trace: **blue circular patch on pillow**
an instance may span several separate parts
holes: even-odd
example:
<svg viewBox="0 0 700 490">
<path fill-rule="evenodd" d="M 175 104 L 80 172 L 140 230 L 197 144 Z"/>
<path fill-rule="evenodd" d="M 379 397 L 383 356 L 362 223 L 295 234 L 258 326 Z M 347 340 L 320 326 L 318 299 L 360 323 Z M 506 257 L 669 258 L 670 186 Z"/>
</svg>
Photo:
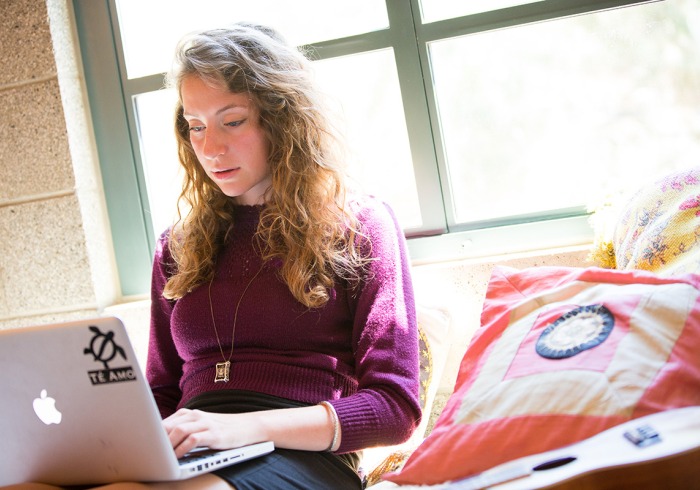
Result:
<svg viewBox="0 0 700 490">
<path fill-rule="evenodd" d="M 614 316 L 604 305 L 598 304 L 579 306 L 561 316 L 545 328 L 536 344 L 536 351 L 540 356 L 550 359 L 561 359 L 571 357 L 599 345 L 607 339 L 614 326 Z"/>
</svg>

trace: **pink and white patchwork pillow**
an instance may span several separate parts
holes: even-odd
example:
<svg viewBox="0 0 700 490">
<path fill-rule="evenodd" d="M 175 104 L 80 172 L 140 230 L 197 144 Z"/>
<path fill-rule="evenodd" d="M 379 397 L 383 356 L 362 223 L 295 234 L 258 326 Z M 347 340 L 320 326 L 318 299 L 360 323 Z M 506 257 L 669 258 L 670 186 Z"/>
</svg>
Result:
<svg viewBox="0 0 700 490">
<path fill-rule="evenodd" d="M 468 477 L 510 460 L 575 443 L 628 420 L 668 409 L 700 404 L 700 276 L 661 277 L 647 271 L 624 271 L 594 268 L 537 267 L 520 271 L 501 267 L 494 270 L 486 295 L 481 323 L 461 363 L 455 389 L 431 433 L 411 456 L 401 470 L 385 477 L 399 484 L 434 484 Z"/>
</svg>

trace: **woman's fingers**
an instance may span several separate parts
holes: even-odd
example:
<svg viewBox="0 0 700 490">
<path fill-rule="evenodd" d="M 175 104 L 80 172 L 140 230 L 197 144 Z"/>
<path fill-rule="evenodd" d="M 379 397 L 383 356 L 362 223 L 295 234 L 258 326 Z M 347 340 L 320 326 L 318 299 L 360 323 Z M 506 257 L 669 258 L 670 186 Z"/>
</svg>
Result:
<svg viewBox="0 0 700 490">
<path fill-rule="evenodd" d="M 177 456 L 181 457 L 191 450 L 199 446 L 208 446 L 207 434 L 211 431 L 211 427 L 208 421 L 208 418 L 204 412 L 183 409 L 172 415 L 163 421 L 163 425 Z"/>
<path fill-rule="evenodd" d="M 222 414 L 182 409 L 164 420 L 163 425 L 177 456 L 180 457 L 196 447 L 208 447 L 214 449 L 228 449 L 266 440 L 263 429 L 262 413 L 230 414 Z"/>
</svg>

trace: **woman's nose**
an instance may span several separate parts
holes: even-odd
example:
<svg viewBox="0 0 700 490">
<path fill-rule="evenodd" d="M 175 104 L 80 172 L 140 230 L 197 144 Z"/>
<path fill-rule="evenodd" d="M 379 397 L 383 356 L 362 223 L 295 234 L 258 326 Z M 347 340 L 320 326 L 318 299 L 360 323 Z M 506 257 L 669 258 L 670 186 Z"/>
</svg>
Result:
<svg viewBox="0 0 700 490">
<path fill-rule="evenodd" d="M 207 127 L 204 138 L 204 143 L 202 146 L 202 151 L 205 157 L 211 159 L 215 158 L 221 154 L 225 153 L 226 147 L 224 135 L 215 128 Z"/>
</svg>

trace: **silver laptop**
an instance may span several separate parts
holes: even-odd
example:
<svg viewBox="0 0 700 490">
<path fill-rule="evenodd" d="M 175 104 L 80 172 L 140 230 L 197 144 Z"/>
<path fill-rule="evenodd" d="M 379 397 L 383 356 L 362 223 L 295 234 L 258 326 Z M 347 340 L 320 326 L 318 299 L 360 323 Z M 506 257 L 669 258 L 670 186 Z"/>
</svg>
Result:
<svg viewBox="0 0 700 490">
<path fill-rule="evenodd" d="M 62 485 L 96 484 L 120 481 L 169 481 L 188 478 L 271 452 L 274 448 L 272 441 L 227 451 L 196 450 L 180 461 L 176 457 L 165 432 L 154 400 L 140 368 L 122 322 L 118 318 L 107 317 L 66 323 L 0 331 L 0 486 L 31 481 Z"/>
</svg>

